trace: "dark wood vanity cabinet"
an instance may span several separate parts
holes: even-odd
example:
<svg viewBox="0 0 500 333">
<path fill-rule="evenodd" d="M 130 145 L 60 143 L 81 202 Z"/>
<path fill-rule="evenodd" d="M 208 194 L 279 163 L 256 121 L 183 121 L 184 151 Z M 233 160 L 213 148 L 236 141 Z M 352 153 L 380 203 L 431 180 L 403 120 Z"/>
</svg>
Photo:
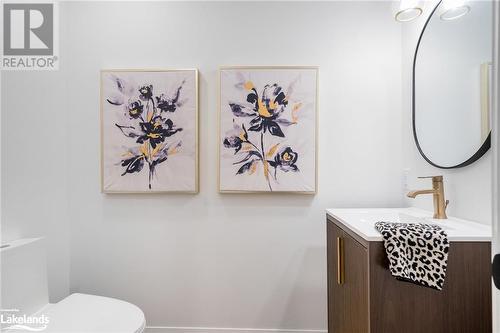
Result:
<svg viewBox="0 0 500 333">
<path fill-rule="evenodd" d="M 328 333 L 335 333 L 481 333 L 492 332 L 490 242 L 451 242 L 445 287 L 440 291 L 397 280 L 391 275 L 384 247 L 381 241 L 368 242 L 337 220 L 328 216 L 327 223 L 328 319 Z"/>
</svg>

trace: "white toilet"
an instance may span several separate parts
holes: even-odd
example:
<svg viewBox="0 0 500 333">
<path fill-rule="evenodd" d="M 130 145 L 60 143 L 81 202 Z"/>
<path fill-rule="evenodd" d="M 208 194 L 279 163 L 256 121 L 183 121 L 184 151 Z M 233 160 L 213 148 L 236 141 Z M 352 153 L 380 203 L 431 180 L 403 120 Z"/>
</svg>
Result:
<svg viewBox="0 0 500 333">
<path fill-rule="evenodd" d="M 111 298 L 92 295 L 75 293 L 54 304 L 48 303 L 48 292 L 44 240 L 40 238 L 13 241 L 1 247 L 1 300 L 0 307 L 3 317 L 18 317 L 28 316 L 32 322 L 28 323 L 22 322 L 2 322 L 2 332 L 30 332 L 35 328 L 42 332 L 75 333 L 138 333 L 143 332 L 145 325 L 144 313 L 136 306 L 127 302 Z"/>
</svg>

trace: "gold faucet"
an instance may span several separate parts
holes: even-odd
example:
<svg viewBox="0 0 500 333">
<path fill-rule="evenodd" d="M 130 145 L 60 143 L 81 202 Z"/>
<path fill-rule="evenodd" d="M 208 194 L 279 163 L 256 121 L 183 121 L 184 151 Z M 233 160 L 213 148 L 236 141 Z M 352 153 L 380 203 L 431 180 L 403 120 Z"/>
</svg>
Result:
<svg viewBox="0 0 500 333">
<path fill-rule="evenodd" d="M 422 190 L 412 191 L 407 194 L 408 197 L 413 198 L 419 195 L 424 194 L 433 194 L 434 214 L 433 218 L 438 219 L 447 219 L 446 211 L 449 201 L 445 199 L 444 191 L 443 176 L 433 176 L 429 177 L 417 177 L 421 179 L 432 178 L 433 188 L 428 190 Z"/>
</svg>

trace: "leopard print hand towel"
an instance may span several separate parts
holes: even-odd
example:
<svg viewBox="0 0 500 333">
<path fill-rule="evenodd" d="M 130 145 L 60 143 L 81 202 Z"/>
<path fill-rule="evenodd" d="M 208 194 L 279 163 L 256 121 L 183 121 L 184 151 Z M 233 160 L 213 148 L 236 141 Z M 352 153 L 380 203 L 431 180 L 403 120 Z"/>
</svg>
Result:
<svg viewBox="0 0 500 333">
<path fill-rule="evenodd" d="M 417 223 L 403 223 L 377 222 L 374 227 L 382 234 L 386 251 L 389 261 L 391 274 L 398 279 L 411 282 L 438 290 L 442 290 L 446 274 L 449 244 L 446 232 L 440 226 Z"/>
</svg>

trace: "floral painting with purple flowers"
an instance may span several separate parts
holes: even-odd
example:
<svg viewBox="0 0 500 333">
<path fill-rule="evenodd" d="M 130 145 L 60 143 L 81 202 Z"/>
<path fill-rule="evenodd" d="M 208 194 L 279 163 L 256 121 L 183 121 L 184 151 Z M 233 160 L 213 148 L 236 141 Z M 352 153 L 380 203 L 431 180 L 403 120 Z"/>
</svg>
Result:
<svg viewBox="0 0 500 333">
<path fill-rule="evenodd" d="M 197 70 L 167 70 L 147 71 L 107 70 L 101 72 L 102 184 L 102 192 L 197 192 Z"/>
<path fill-rule="evenodd" d="M 221 192 L 293 192 L 316 193 L 316 140 L 317 68 L 309 67 L 278 67 L 274 68 L 233 67 L 220 70 L 220 146 L 219 185 Z"/>
</svg>

